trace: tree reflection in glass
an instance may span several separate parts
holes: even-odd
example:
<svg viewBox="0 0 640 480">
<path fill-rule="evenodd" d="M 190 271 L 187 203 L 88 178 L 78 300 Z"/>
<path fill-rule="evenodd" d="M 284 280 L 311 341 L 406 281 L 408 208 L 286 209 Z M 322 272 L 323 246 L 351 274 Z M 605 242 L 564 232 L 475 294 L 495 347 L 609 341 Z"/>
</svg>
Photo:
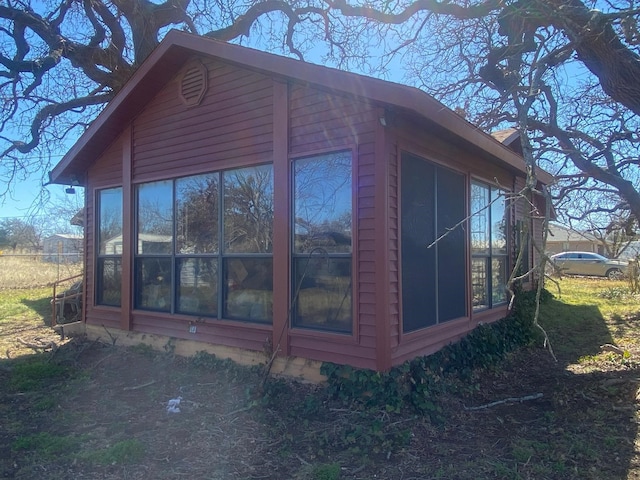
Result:
<svg viewBox="0 0 640 480">
<path fill-rule="evenodd" d="M 224 189 L 224 238 L 226 253 L 272 253 L 273 223 L 273 170 L 271 165 L 260 166 L 229 171 L 223 173 Z"/>
<path fill-rule="evenodd" d="M 218 174 L 209 174 L 183 178 L 176 181 L 176 253 L 181 254 L 217 253 L 218 249 Z"/>
<path fill-rule="evenodd" d="M 294 169 L 295 181 L 295 252 L 300 253 L 308 252 L 315 247 L 321 247 L 330 253 L 351 252 L 352 222 L 352 177 L 351 156 L 348 151 L 320 156 L 296 160 Z"/>
<path fill-rule="evenodd" d="M 352 332 L 352 280 L 351 273 L 352 231 L 352 160 L 350 150 L 294 160 L 294 233 L 293 277 L 297 294 L 293 322 L 295 326 L 347 333 Z"/>
</svg>

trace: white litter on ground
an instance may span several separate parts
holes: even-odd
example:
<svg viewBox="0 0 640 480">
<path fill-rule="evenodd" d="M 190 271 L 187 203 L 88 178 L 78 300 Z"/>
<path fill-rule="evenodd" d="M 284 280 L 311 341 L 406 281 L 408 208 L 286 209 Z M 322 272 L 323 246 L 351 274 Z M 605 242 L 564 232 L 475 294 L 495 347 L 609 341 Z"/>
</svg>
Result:
<svg viewBox="0 0 640 480">
<path fill-rule="evenodd" d="M 179 406 L 182 399 L 181 395 L 179 397 L 172 399 L 169 400 L 166 409 L 168 413 L 180 413 L 181 410 L 180 410 Z"/>
</svg>

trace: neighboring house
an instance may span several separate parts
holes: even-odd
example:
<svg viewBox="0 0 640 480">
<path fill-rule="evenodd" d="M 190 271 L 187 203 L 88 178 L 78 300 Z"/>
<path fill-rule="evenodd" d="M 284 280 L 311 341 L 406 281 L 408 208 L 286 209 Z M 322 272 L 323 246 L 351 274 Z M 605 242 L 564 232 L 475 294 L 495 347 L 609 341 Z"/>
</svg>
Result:
<svg viewBox="0 0 640 480">
<path fill-rule="evenodd" d="M 581 251 L 598 253 L 604 256 L 604 246 L 596 237 L 586 232 L 580 232 L 569 227 L 559 224 L 550 222 L 546 245 L 546 251 L 549 253 L 558 253 L 568 251 Z"/>
<path fill-rule="evenodd" d="M 53 182 L 86 186 L 86 332 L 101 337 L 105 328 L 122 342 L 144 341 L 164 345 L 169 338 L 178 354 L 206 350 L 247 363 L 265 361 L 271 351 L 277 352 L 273 370 L 292 374 L 295 366 L 311 377 L 323 360 L 383 371 L 417 356 L 430 354 L 482 324 L 499 319 L 507 313 L 506 279 L 513 261 L 519 229 L 542 238 L 542 224 L 536 222 L 523 230 L 524 216 L 534 203 L 544 212 L 543 198 L 504 201 L 502 194 L 520 190 L 525 183 L 524 163 L 518 154 L 417 89 L 293 60 L 172 30 L 50 174 Z M 526 263 L 534 262 L 532 247 L 527 248 Z M 541 171 L 541 182 L 550 183 L 552 177 Z M 152 234 L 163 241 L 146 242 Z"/>
<path fill-rule="evenodd" d="M 66 234 L 55 234 L 48 237 L 43 240 L 43 260 L 48 262 L 69 263 L 74 263 L 82 261 L 83 253 L 84 239 L 82 235 Z"/>
</svg>

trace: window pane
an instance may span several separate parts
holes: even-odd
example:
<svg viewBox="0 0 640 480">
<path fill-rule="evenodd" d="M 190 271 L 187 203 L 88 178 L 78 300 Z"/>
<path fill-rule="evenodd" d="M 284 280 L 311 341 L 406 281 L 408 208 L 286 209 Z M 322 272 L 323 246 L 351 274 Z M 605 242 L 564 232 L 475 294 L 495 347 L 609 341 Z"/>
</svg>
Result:
<svg viewBox="0 0 640 480">
<path fill-rule="evenodd" d="M 324 256 L 315 255 L 310 258 L 296 258 L 294 265 L 294 288 L 299 288 L 298 295 L 295 307 L 294 325 L 300 327 L 308 327 L 350 333 L 352 329 L 352 308 L 351 259 L 331 259 Z"/>
<path fill-rule="evenodd" d="M 294 164 L 294 207 L 295 253 L 306 253 L 319 246 L 330 253 L 346 253 L 352 251 L 352 161 L 350 152 L 346 151 L 296 160 Z"/>
<path fill-rule="evenodd" d="M 488 259 L 484 258 L 479 259 L 475 258 L 472 261 L 472 301 L 474 309 L 486 308 L 489 306 L 488 301 L 488 280 L 487 263 Z"/>
<path fill-rule="evenodd" d="M 176 253 L 182 254 L 195 253 L 217 253 L 218 246 L 218 174 L 209 174 L 183 178 L 176 181 Z"/>
<path fill-rule="evenodd" d="M 237 258 L 224 260 L 224 280 L 226 289 L 223 314 L 225 318 L 271 323 L 273 315 L 272 301 L 273 281 L 273 263 L 271 258 Z"/>
<path fill-rule="evenodd" d="M 473 183 L 471 189 L 471 245 L 473 254 L 489 254 L 489 208 L 485 208 L 489 205 L 489 188 L 475 183 Z"/>
<path fill-rule="evenodd" d="M 506 247 L 507 243 L 507 234 L 506 230 L 507 226 L 506 218 L 505 197 L 505 193 L 504 191 L 492 189 L 491 220 L 491 238 L 492 254 L 506 255 L 507 251 Z"/>
<path fill-rule="evenodd" d="M 154 258 L 138 258 L 136 266 L 136 307 L 139 308 L 163 311 L 170 311 L 171 301 L 171 287 L 172 283 L 171 266 L 171 258 L 161 257 Z"/>
<path fill-rule="evenodd" d="M 100 255 L 122 255 L 122 226 L 123 222 L 122 215 L 122 187 L 102 190 L 98 193 L 99 217 L 98 243 Z"/>
<path fill-rule="evenodd" d="M 138 187 L 137 208 L 137 219 L 138 223 L 137 236 L 137 254 L 172 254 L 173 210 L 173 199 L 172 180 L 163 181 L 144 184 Z"/>
<path fill-rule="evenodd" d="M 507 279 L 506 266 L 506 257 L 494 257 L 492 260 L 492 304 L 494 305 L 506 302 L 507 298 L 506 283 Z"/>
<path fill-rule="evenodd" d="M 121 258 L 117 257 L 115 258 L 98 258 L 97 264 L 96 287 L 96 303 L 100 305 L 121 306 L 121 285 L 122 269 Z"/>
<path fill-rule="evenodd" d="M 273 178 L 271 165 L 262 166 L 223 172 L 224 186 L 224 229 L 225 253 L 266 253 L 272 251 L 273 226 Z"/>
<path fill-rule="evenodd" d="M 199 314 L 205 316 L 216 317 L 218 306 L 218 264 L 217 259 L 205 258 L 182 258 L 177 260 L 177 282 L 178 286 L 177 299 L 177 310 L 182 313 Z"/>
</svg>

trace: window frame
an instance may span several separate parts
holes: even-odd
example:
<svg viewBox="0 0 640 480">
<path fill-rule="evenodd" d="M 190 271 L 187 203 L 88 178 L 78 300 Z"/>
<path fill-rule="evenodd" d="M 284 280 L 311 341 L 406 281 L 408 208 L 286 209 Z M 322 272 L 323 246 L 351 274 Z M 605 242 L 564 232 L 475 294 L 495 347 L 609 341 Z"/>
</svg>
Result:
<svg viewBox="0 0 640 480">
<path fill-rule="evenodd" d="M 227 265 L 231 260 L 256 259 L 266 259 L 270 261 L 270 291 L 273 295 L 273 248 L 268 252 L 228 252 L 225 244 L 225 176 L 233 172 L 269 167 L 270 201 L 273 208 L 273 163 L 255 164 L 153 181 L 136 183 L 134 193 L 134 209 L 135 227 L 133 233 L 135 247 L 133 252 L 134 306 L 137 310 L 189 316 L 213 320 L 226 320 L 262 324 L 272 324 L 273 318 L 272 308 L 266 315 L 266 319 L 241 318 L 240 316 L 227 314 L 229 287 L 226 283 Z M 178 248 L 177 232 L 179 219 L 179 203 L 178 184 L 182 179 L 211 176 L 216 179 L 216 213 L 217 223 L 215 227 L 217 248 L 211 252 L 180 252 Z M 166 181 L 171 182 L 171 219 L 171 242 L 170 253 L 155 253 L 147 254 L 138 252 L 140 204 L 140 188 L 144 185 Z M 196 311 L 180 307 L 182 297 L 179 291 L 181 287 L 181 266 L 190 260 L 195 261 L 210 260 L 215 262 L 215 308 L 204 311 Z M 169 259 L 171 276 L 169 284 L 170 292 L 168 308 L 152 308 L 141 304 L 141 292 L 143 287 L 140 283 L 142 263 L 146 259 Z M 273 211 L 271 211 L 270 225 L 273 232 Z"/>
<path fill-rule="evenodd" d="M 356 253 L 356 221 L 357 201 L 355 183 L 357 177 L 355 156 L 353 148 L 346 147 L 301 154 L 289 158 L 290 182 L 290 199 L 289 203 L 290 215 L 289 255 L 290 295 L 291 309 L 289 323 L 289 328 L 296 330 L 351 336 L 355 331 L 355 298 L 354 293 L 357 273 L 355 267 Z M 298 279 L 297 263 L 310 262 L 313 258 L 313 251 L 321 247 L 314 247 L 308 252 L 297 252 L 296 239 L 296 162 L 323 158 L 342 154 L 348 156 L 350 164 L 349 172 L 350 176 L 349 196 L 350 202 L 350 225 L 351 231 L 349 252 L 323 252 L 318 254 L 318 258 L 326 262 L 329 269 L 336 268 L 340 261 L 348 260 L 349 270 L 349 280 L 348 293 L 345 289 L 345 299 L 347 292 L 349 297 L 349 306 L 348 315 L 350 319 L 348 327 L 341 329 L 306 324 L 298 321 L 299 298 L 302 290 L 301 283 Z M 303 272 L 306 277 L 310 263 L 305 263 Z"/>
<path fill-rule="evenodd" d="M 122 263 L 123 259 L 122 250 L 122 240 L 120 243 L 120 253 L 102 253 L 101 243 L 103 234 L 102 231 L 102 222 L 104 213 L 102 209 L 104 202 L 101 194 L 111 191 L 115 192 L 119 190 L 119 203 L 120 207 L 119 218 L 119 235 L 123 237 L 124 222 L 123 187 L 119 185 L 95 189 L 94 195 L 94 209 L 95 215 L 94 236 L 95 252 L 94 297 L 93 302 L 94 306 L 105 307 L 113 307 L 120 308 L 122 305 Z M 104 301 L 104 263 L 110 260 L 114 260 L 114 274 L 119 272 L 120 280 L 119 278 L 120 288 L 118 302 L 109 303 Z"/>
<path fill-rule="evenodd" d="M 510 205 L 508 201 L 508 196 L 510 192 L 505 189 L 472 177 L 470 184 L 470 218 L 469 239 L 471 259 L 470 269 L 471 295 L 471 306 L 474 313 L 483 311 L 507 304 L 509 300 L 508 293 L 505 287 L 504 298 L 496 300 L 494 280 L 496 273 L 495 260 L 502 260 L 502 274 L 506 283 L 511 268 L 510 247 L 510 233 L 512 229 L 510 219 Z M 504 232 L 502 236 L 504 243 L 503 252 L 497 252 L 494 243 L 494 206 L 496 202 L 503 202 L 502 216 L 504 221 Z M 488 246 L 481 253 L 474 251 L 474 219 L 480 215 L 486 215 L 486 229 L 483 235 L 488 242 Z M 483 275 L 485 303 L 474 305 L 474 299 L 476 284 L 474 277 L 474 264 L 482 262 L 484 263 L 484 271 Z M 484 203 L 480 209 L 474 209 L 474 197 L 473 190 L 475 186 L 485 189 L 488 194 L 488 202 Z M 500 196 L 504 200 L 499 200 Z"/>
</svg>

